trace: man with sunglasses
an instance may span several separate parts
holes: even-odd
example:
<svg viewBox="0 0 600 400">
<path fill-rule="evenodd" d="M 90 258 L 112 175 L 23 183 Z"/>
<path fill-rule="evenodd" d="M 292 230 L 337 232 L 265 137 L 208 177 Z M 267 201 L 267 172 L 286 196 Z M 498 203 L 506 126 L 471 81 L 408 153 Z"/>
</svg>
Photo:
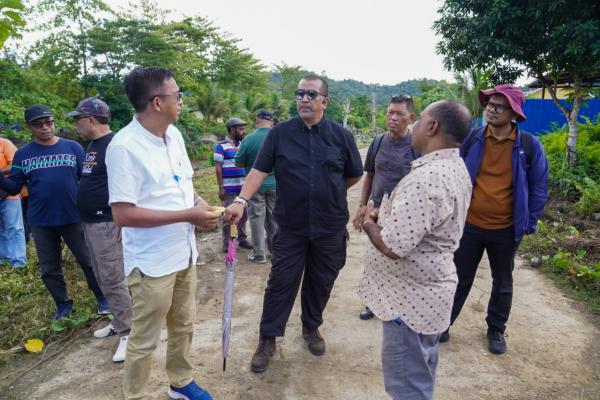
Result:
<svg viewBox="0 0 600 400">
<path fill-rule="evenodd" d="M 133 308 L 133 319 L 126 352 L 124 378 L 124 396 L 126 400 L 149 398 L 148 387 L 153 363 L 152 356 L 160 340 L 162 329 L 166 319 L 168 338 L 166 354 L 166 370 L 170 383 L 168 394 L 171 399 L 211 400 L 211 395 L 195 383 L 190 353 L 195 316 L 195 297 L 197 282 L 196 267 L 197 251 L 194 226 L 211 227 L 216 225 L 219 215 L 194 192 L 192 180 L 193 171 L 181 133 L 173 124 L 179 117 L 183 104 L 181 92 L 171 72 L 167 69 L 155 67 L 139 67 L 130 72 L 125 79 L 125 91 L 136 112 L 131 122 L 117 133 L 108 146 L 106 160 L 108 177 L 109 199 L 115 224 L 122 227 L 124 269 L 131 295 Z"/>
<path fill-rule="evenodd" d="M 108 203 L 109 194 L 105 158 L 107 148 L 114 136 L 109 126 L 110 112 L 108 105 L 98 98 L 92 97 L 81 101 L 73 112 L 67 114 L 67 118 L 72 118 L 79 133 L 84 139 L 89 141 L 84 160 L 77 200 L 84 232 L 96 278 L 107 300 L 113 319 L 107 326 L 94 332 L 94 337 L 103 338 L 118 334 L 119 342 L 112 359 L 113 362 L 124 362 L 127 343 L 132 318 L 131 299 L 123 271 L 123 256 L 119 228 L 114 224 L 111 209 Z"/>
<path fill-rule="evenodd" d="M 527 132 L 521 131 L 517 123 L 526 119 L 522 109 L 525 98 L 521 90 L 511 84 L 501 84 L 492 89 L 479 91 L 479 100 L 486 109 L 487 126 L 473 129 L 461 148 L 461 155 L 464 159 L 473 184 L 473 191 L 462 239 L 454 257 L 459 281 L 455 295 L 451 318 L 451 324 L 456 320 L 465 302 L 473 283 L 484 249 L 488 256 L 492 277 L 492 290 L 488 305 L 486 322 L 488 326 L 487 334 L 489 351 L 494 354 L 505 354 L 507 346 L 504 335 L 512 303 L 514 258 L 522 237 L 535 232 L 538 218 L 542 215 L 547 196 L 548 165 L 543 147 L 537 138 Z M 441 337 L 441 342 L 447 342 L 450 337 L 448 329 Z"/>
<path fill-rule="evenodd" d="M 411 146 L 412 134 L 408 125 L 415 121 L 414 106 L 412 98 L 406 95 L 393 95 L 388 106 L 387 119 L 388 133 L 374 139 L 368 149 L 364 167 L 366 173 L 363 183 L 361 198 L 356 214 L 353 220 L 353 225 L 358 231 L 362 231 L 362 224 L 364 220 L 368 201 L 372 199 L 374 208 L 378 209 L 384 196 L 391 194 L 400 180 L 410 172 L 412 162 L 418 156 Z M 367 320 L 373 318 L 374 313 L 366 306 L 359 314 L 360 319 Z"/>
<path fill-rule="evenodd" d="M 271 271 L 265 292 L 258 347 L 252 359 L 251 368 L 254 373 L 266 371 L 270 359 L 275 352 L 275 337 L 283 336 L 301 281 L 302 335 L 313 355 L 319 356 L 325 354 L 325 342 L 318 329 L 323 322 L 323 312 L 338 274 L 345 263 L 348 234 L 345 228 L 349 218 L 346 195 L 347 189 L 359 181 L 363 171 L 361 159 L 352 134 L 323 115 L 329 101 L 327 83 L 320 77 L 310 75 L 301 79 L 295 93 L 298 116 L 279 124 L 270 131 L 238 197 L 226 211 L 226 219 L 233 223 L 239 221 L 249 200 L 257 191 L 268 174 L 275 171 L 277 197 L 274 214 L 278 229 L 274 239 Z"/>
<path fill-rule="evenodd" d="M 54 117 L 46 105 L 33 105 L 25 110 L 24 116 L 28 129 L 32 132 L 33 140 L 16 151 L 9 178 L 0 177 L 0 187 L 13 195 L 18 194 L 23 185 L 27 184 L 29 192 L 29 219 L 44 283 L 56 303 L 57 309 L 54 315 L 55 320 L 68 316 L 73 309 L 73 301 L 69 298 L 61 266 L 61 238 L 65 241 L 84 273 L 88 286 L 98 300 L 98 313 L 103 314 L 109 313 L 108 305 L 96 280 L 91 264 L 90 256 L 85 241 L 76 201 L 79 181 L 81 174 L 84 157 L 83 147 L 76 142 L 55 136 Z"/>
</svg>

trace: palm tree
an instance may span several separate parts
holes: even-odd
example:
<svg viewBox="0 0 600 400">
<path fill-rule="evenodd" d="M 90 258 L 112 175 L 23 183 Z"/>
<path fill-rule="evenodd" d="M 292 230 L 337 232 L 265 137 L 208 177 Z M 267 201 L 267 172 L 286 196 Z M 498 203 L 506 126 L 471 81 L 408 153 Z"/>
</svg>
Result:
<svg viewBox="0 0 600 400">
<path fill-rule="evenodd" d="M 227 113 L 229 109 L 229 103 L 225 92 L 221 89 L 220 89 L 216 83 L 209 83 L 200 87 L 194 100 L 194 102 L 198 109 L 203 115 L 206 122 L 210 122 L 224 117 Z"/>
<path fill-rule="evenodd" d="M 267 102 L 261 95 L 254 91 L 247 92 L 243 102 L 243 106 L 245 117 L 248 121 L 253 121 L 257 111 L 262 108 L 266 108 Z"/>
<path fill-rule="evenodd" d="M 273 113 L 281 120 L 286 119 L 289 114 L 289 103 L 283 99 L 280 92 L 274 91 L 270 93 L 269 101 L 270 99 L 270 108 Z"/>
<path fill-rule="evenodd" d="M 479 98 L 479 91 L 488 86 L 488 77 L 487 72 L 472 68 L 462 74 L 458 73 L 453 74 L 456 81 L 458 94 L 460 100 L 470 111 L 473 116 L 475 124 L 478 128 L 479 120 L 482 116 L 483 108 L 480 103 Z"/>
</svg>

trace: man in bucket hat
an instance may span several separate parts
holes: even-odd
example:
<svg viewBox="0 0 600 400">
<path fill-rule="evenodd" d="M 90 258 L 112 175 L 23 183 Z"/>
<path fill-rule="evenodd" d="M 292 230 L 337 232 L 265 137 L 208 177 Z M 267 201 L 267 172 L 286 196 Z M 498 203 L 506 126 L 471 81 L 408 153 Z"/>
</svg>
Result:
<svg viewBox="0 0 600 400">
<path fill-rule="evenodd" d="M 527 119 L 522 109 L 525 98 L 521 90 L 511 84 L 501 84 L 492 89 L 479 91 L 480 103 L 485 106 L 487 125 L 473 129 L 461 147 L 461 154 L 468 169 L 473 186 L 473 192 L 460 245 L 454 256 L 459 281 L 455 295 L 451 318 L 451 324 L 456 320 L 464 304 L 474 280 L 478 265 L 485 250 L 488 255 L 492 277 L 492 290 L 488 306 L 486 322 L 488 326 L 488 348 L 491 353 L 502 354 L 507 350 L 504 334 L 511 307 L 513 290 L 512 273 L 516 251 L 523 236 L 534 232 L 547 198 L 548 165 L 542 145 L 536 137 L 520 130 L 515 121 L 521 122 Z M 449 330 L 441 336 L 441 342 L 449 341 Z"/>
</svg>

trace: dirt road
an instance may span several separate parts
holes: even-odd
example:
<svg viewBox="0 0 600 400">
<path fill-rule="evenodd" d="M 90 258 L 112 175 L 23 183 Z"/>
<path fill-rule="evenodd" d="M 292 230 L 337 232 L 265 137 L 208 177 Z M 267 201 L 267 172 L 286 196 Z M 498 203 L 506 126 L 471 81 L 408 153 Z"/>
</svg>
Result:
<svg viewBox="0 0 600 400">
<path fill-rule="evenodd" d="M 325 322 L 321 330 L 327 343 L 327 353 L 321 357 L 312 356 L 306 349 L 300 333 L 299 302 L 295 306 L 284 338 L 278 340 L 278 350 L 268 371 L 258 375 L 249 371 L 249 362 L 256 346 L 263 293 L 270 265 L 258 265 L 246 261 L 246 251 L 241 252 L 235 290 L 233 337 L 227 371 L 222 373 L 220 339 L 224 269 L 217 236 L 213 234 L 199 238 L 199 246 L 204 250 L 198 266 L 199 278 L 197 320 L 193 345 L 193 361 L 198 382 L 210 390 L 217 400 L 278 400 L 282 399 L 365 400 L 387 399 L 384 389 L 380 363 L 381 325 L 378 320 L 362 321 L 357 318 L 362 305 L 355 292 L 362 272 L 362 257 L 366 236 L 353 233 L 349 244 L 347 264 L 338 278 L 325 314 Z M 493 399 L 600 399 L 600 318 L 584 312 L 578 303 L 568 298 L 539 272 L 524 266 L 520 260 L 515 271 L 515 293 L 513 309 L 507 331 L 508 352 L 501 356 L 492 355 L 486 350 L 485 327 L 485 312 L 490 289 L 490 272 L 486 261 L 480 266 L 474 288 L 460 318 L 453 328 L 451 341 L 442 346 L 437 376 L 436 400 Z M 95 339 L 90 335 L 67 348 L 63 355 L 43 365 L 22 378 L 8 391 L 0 395 L 1 399 L 99 399 L 120 399 L 123 366 L 110 361 L 118 339 Z M 150 387 L 158 399 L 165 399 L 168 382 L 164 369 L 166 342 L 162 342 L 156 354 Z M 351 212 L 356 209 L 359 188 L 355 186 L 349 194 Z"/>
</svg>

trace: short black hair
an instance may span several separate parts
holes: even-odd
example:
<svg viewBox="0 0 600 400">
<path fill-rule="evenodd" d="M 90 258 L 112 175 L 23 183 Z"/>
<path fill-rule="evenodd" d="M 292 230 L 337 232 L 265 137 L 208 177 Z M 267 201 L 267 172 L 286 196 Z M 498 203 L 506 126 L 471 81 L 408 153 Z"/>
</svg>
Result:
<svg viewBox="0 0 600 400">
<path fill-rule="evenodd" d="M 321 82 L 321 89 L 322 93 L 324 96 L 328 96 L 328 84 L 325 79 L 317 75 L 311 74 L 302 77 L 302 80 L 306 80 L 313 81 L 317 80 Z"/>
<path fill-rule="evenodd" d="M 457 143 L 462 143 L 470 132 L 472 119 L 470 111 L 462 104 L 458 102 L 449 100 L 444 100 L 432 104 L 429 110 L 430 116 L 440 124 L 440 128 L 443 133 L 452 137 Z"/>
<path fill-rule="evenodd" d="M 414 103 L 411 95 L 392 95 L 390 100 L 390 104 L 406 104 L 406 108 L 410 113 L 414 113 Z"/>
<path fill-rule="evenodd" d="M 157 94 L 158 89 L 169 79 L 173 78 L 173 74 L 168 69 L 157 67 L 137 67 L 128 74 L 125 78 L 125 90 L 128 98 L 136 112 L 144 111 L 153 95 Z"/>
</svg>

